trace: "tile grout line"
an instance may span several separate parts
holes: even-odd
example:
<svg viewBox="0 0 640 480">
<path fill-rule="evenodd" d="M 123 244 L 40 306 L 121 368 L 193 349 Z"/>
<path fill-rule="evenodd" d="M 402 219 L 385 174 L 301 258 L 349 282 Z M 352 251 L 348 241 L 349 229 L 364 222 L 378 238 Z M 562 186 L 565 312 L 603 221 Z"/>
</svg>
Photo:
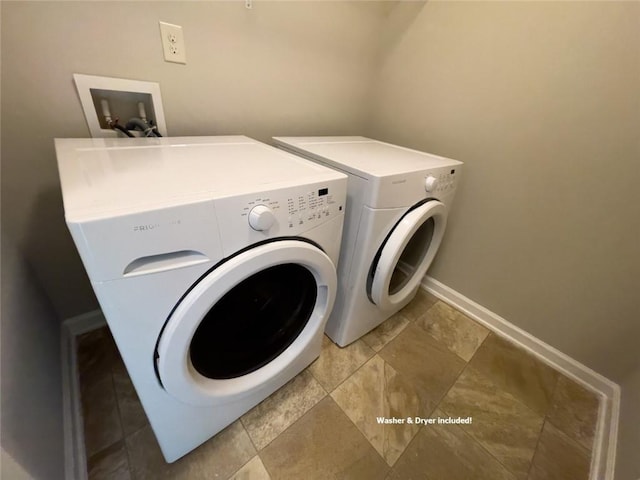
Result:
<svg viewBox="0 0 640 480">
<path fill-rule="evenodd" d="M 451 386 L 439 401 L 434 410 L 434 411 L 439 408 L 445 413 L 449 414 L 441 406 L 443 401 L 449 393 L 455 386 L 460 378 L 468 369 L 477 370 L 472 366 L 470 364 L 477 352 L 485 342 L 492 332 L 490 330 L 489 333 L 477 348 L 473 355 L 467 363 Z M 518 474 L 514 473 L 513 471 L 491 452 L 479 441 L 472 436 L 462 425 L 460 427 L 463 433 L 493 459 L 501 465 L 504 469 L 517 478 Z M 535 451 L 530 461 L 529 470 L 530 471 L 537 448 L 547 416 L 546 412 L 542 417 L 542 426 L 536 440 L 536 448 L 532 451 Z M 528 410 L 537 415 L 541 415 L 512 394 L 505 391 L 504 393 L 510 397 L 516 402 Z M 559 378 L 560 377 L 556 377 L 554 388 L 554 392 Z M 483 373 L 478 372 L 482 377 L 487 378 Z"/>
<path fill-rule="evenodd" d="M 355 426 L 366 442 L 382 459 L 388 469 L 387 477 L 392 473 L 393 468 L 404 455 L 420 433 L 420 429 L 416 432 L 403 450 L 400 456 L 396 460 L 393 465 L 389 465 L 386 461 L 383 456 L 379 454 L 368 439 L 339 404 L 331 395 L 334 392 L 359 372 L 364 367 L 370 363 L 387 345 L 401 334 L 411 323 L 415 323 L 426 316 L 429 311 L 436 305 L 437 302 L 429 306 L 426 311 L 413 320 L 403 317 L 409 321 L 390 339 L 377 351 L 370 346 L 367 342 L 363 342 L 374 354 L 368 358 L 344 379 L 329 391 L 315 376 L 310 370 L 311 377 L 317 382 L 324 393 L 322 397 L 301 416 L 281 432 L 259 451 L 247 430 L 244 422 L 240 416 L 242 426 L 256 452 L 254 456 L 237 470 L 244 468 L 256 455 L 262 463 L 269 476 L 273 477 L 262 460 L 261 454 L 269 445 L 301 420 L 323 400 L 328 397 L 339 407 L 339 411 L 348 418 L 351 424 Z M 489 332 L 477 347 L 468 361 L 464 360 L 457 354 L 444 345 L 446 349 L 465 362 L 464 366 L 453 382 L 440 398 L 437 402 L 431 414 L 441 407 L 443 401 L 458 382 L 462 375 L 470 368 L 475 368 L 469 365 L 476 356 L 478 351 L 485 343 L 490 334 L 501 335 L 486 327 Z M 126 445 L 126 440 L 129 436 L 146 427 L 146 425 L 128 435 L 124 434 L 123 422 L 119 399 L 117 391 L 115 387 L 115 378 L 113 374 L 113 366 L 111 366 L 111 383 L 114 390 L 116 401 L 116 406 L 122 432 L 122 437 L 119 441 L 123 441 L 126 452 L 128 465 L 128 472 L 132 476 L 130 452 Z M 527 474 L 530 475 L 534 464 L 533 460 L 538 450 L 544 428 L 548 422 L 552 423 L 549 418 L 549 406 L 547 406 L 543 419 L 541 428 L 537 438 L 536 444 Z M 462 427 L 460 427 L 463 434 L 484 451 L 492 458 L 505 468 L 505 470 L 513 474 L 509 468 L 504 465 L 479 442 L 475 439 Z M 571 380 L 571 377 L 565 375 L 554 367 L 552 367 L 556 375 L 552 396 L 554 399 L 558 386 L 560 375 L 563 375 Z M 564 432 L 558 429 L 567 439 L 577 444 L 577 442 Z M 510 394 L 513 398 L 527 408 L 535 413 L 529 406 L 523 403 L 517 398 Z M 521 347 L 518 343 L 512 342 L 511 339 L 505 339 L 520 349 Z M 380 357 L 384 366 L 389 365 L 384 358 Z M 485 326 L 472 318 L 469 318 L 475 323 L 481 326 Z M 454 307 L 455 310 L 468 317 L 468 315 Z M 433 338 L 439 343 L 443 343 L 437 339 L 427 332 Z M 602 409 L 602 402 L 600 402 L 598 409 Z M 524 348 L 525 353 L 530 353 L 528 349 Z M 112 446 L 111 445 L 101 450 L 101 452 Z M 593 455 L 593 446 L 589 454 Z M 384 377 L 384 382 L 386 386 L 386 377 Z M 583 445 L 578 445 L 583 449 Z M 233 477 L 234 473 L 229 478 Z"/>
<path fill-rule="evenodd" d="M 439 400 L 434 408 L 434 411 L 439 408 L 442 402 L 457 383 L 460 378 L 467 369 L 479 350 L 485 342 L 489 336 L 489 333 L 478 346 L 469 360 L 470 361 L 465 361 L 465 366 L 461 370 L 454 381 L 451 385 Z"/>
<path fill-rule="evenodd" d="M 468 361 L 462 359 L 465 363 L 465 365 L 451 385 L 439 400 L 433 410 L 429 415 L 432 415 L 435 411 L 439 409 L 448 414 L 442 407 L 442 403 L 449 393 L 454 387 L 467 369 L 471 368 L 470 363 L 476 355 L 478 351 L 486 341 L 492 331 L 487 328 L 488 332 L 483 341 L 478 346 L 471 357 Z M 469 441 L 476 445 L 492 459 L 496 461 L 500 465 L 508 472 L 516 478 L 518 476 L 514 473 L 496 457 L 491 452 L 487 450 L 485 446 L 471 435 L 464 427 L 460 426 L 461 433 L 469 439 Z M 465 314 L 454 307 L 456 311 L 461 313 L 466 316 Z M 427 314 L 428 310 L 425 314 L 416 319 L 415 321 Z M 471 320 L 475 322 L 472 318 Z"/>
<path fill-rule="evenodd" d="M 229 475 L 225 480 L 229 480 L 233 479 L 235 475 L 251 462 L 254 458 L 259 457 L 259 455 L 256 451 L 256 454 L 253 456 L 242 465 L 234 472 Z"/>
<path fill-rule="evenodd" d="M 384 373 L 384 368 L 387 364 L 390 368 L 394 368 L 375 352 L 373 356 L 371 357 L 359 367 L 339 385 L 331 392 L 338 390 L 339 386 L 345 383 L 361 369 L 366 365 L 373 361 L 375 357 L 379 357 L 383 364 L 383 375 L 384 387 L 380 393 L 383 398 L 381 403 L 384 405 L 384 393 L 386 390 L 386 377 Z M 354 422 L 346 411 L 342 407 L 338 401 L 329 394 L 329 395 L 343 413 L 362 435 L 370 446 L 375 450 L 389 468 L 393 468 L 393 465 L 389 465 L 383 454 L 380 454 L 372 443 L 358 425 Z M 401 375 L 400 373 L 396 371 L 397 375 Z M 397 463 L 398 458 L 393 464 Z M 415 433 L 411 440 L 415 437 Z"/>
<path fill-rule="evenodd" d="M 552 405 L 549 405 L 544 415 L 541 429 L 537 439 L 536 445 L 533 456 L 530 463 L 529 468 L 527 472 L 527 478 L 529 478 L 534 467 L 534 461 L 539 448 L 542 436 L 542 433 L 547 422 L 549 418 L 549 410 Z M 555 383 L 551 398 L 552 401 L 555 397 L 555 395 L 558 388 L 558 384 L 560 379 L 560 372 L 558 372 Z"/>
<path fill-rule="evenodd" d="M 91 457 L 87 457 L 85 453 L 87 472 L 88 477 L 90 480 L 89 462 L 92 458 L 117 444 L 118 442 L 122 442 L 125 450 L 127 462 L 127 469 L 132 479 L 133 477 L 131 467 L 131 461 L 126 442 L 127 435 L 125 435 L 118 393 L 115 383 L 114 372 L 114 366 L 113 362 L 110 362 L 109 369 L 109 374 L 111 386 L 113 390 L 118 419 L 120 424 L 120 430 L 122 434 L 121 438 L 115 441 L 111 444 L 94 453 Z M 110 330 L 105 326 L 98 328 L 106 328 L 108 335 L 111 335 Z M 116 348 L 116 354 L 119 355 L 119 353 Z M 76 347 L 79 348 L 79 342 Z M 85 451 L 86 453 L 86 444 L 85 446 Z"/>
<path fill-rule="evenodd" d="M 394 367 L 378 354 L 390 343 L 412 324 L 417 324 L 418 321 L 427 315 L 430 310 L 441 300 L 438 299 L 430 305 L 424 312 L 413 319 L 409 319 L 404 315 L 401 316 L 408 321 L 395 335 L 382 345 L 378 351 L 374 350 L 366 341 L 362 340 L 370 349 L 374 351 L 374 355 L 368 359 L 332 390 L 329 394 L 341 410 L 364 437 L 367 442 L 373 447 L 376 452 L 380 455 L 375 448 L 357 425 L 353 421 L 340 405 L 331 395 L 331 394 L 352 377 L 361 369 L 372 361 L 377 355 L 381 360 L 384 366 Z M 464 359 L 451 350 L 439 340 L 434 337 L 426 331 L 426 333 L 438 343 L 442 344 L 446 350 L 465 362 L 465 366 L 449 388 L 438 401 L 433 411 L 427 413 L 430 415 L 436 410 L 449 391 L 455 384 L 462 373 L 466 368 L 469 362 Z M 405 447 L 400 455 L 396 460 L 393 465 L 389 465 L 385 458 L 381 455 L 384 462 L 388 465 L 391 470 L 404 454 L 418 434 L 420 430 L 416 430 L 416 432 Z M 476 349 L 476 352 L 488 337 L 489 331 L 487 335 Z M 399 376 L 403 377 L 403 374 L 394 369 Z M 383 377 L 386 382 L 386 378 L 383 371 Z"/>
<path fill-rule="evenodd" d="M 330 395 L 321 383 L 314 377 L 312 373 L 308 370 L 309 366 L 307 366 L 304 370 L 294 377 L 295 378 L 300 375 L 305 371 L 308 371 L 311 376 L 318 384 L 325 394 L 312 406 L 302 415 L 297 419 L 289 425 L 259 450 L 257 446 L 254 442 L 251 436 L 246 428 L 243 419 L 244 413 L 239 419 L 243 428 L 245 431 L 256 451 L 257 456 L 272 443 L 299 421 L 310 411 L 321 402 L 325 398 Z M 283 386 L 271 395 L 274 395 L 278 391 L 285 387 Z M 264 399 L 264 401 L 268 399 Z"/>
<path fill-rule="evenodd" d="M 388 465 L 387 461 L 385 459 L 376 449 L 369 440 L 360 429 L 353 421 L 349 416 L 342 408 L 338 402 L 332 397 L 329 394 L 329 397 L 334 404 L 338 407 L 340 411 L 348 420 L 364 440 L 366 444 L 372 448 L 374 452 L 378 455 L 384 464 L 388 467 L 387 470 L 391 470 L 392 467 Z"/>
<path fill-rule="evenodd" d="M 525 349 L 553 369 L 598 395 L 601 399 L 599 409 L 592 457 L 591 480 L 602 477 L 612 478 L 615 470 L 615 456 L 619 426 L 620 398 L 620 386 L 614 382 L 515 325 L 493 312 L 430 276 L 426 276 L 423 280 L 421 288 L 449 304 L 459 309 L 464 313 L 492 330 L 495 334 Z"/>
<path fill-rule="evenodd" d="M 390 343 L 401 334 L 412 324 L 416 324 L 422 318 L 427 315 L 430 310 L 441 300 L 438 299 L 430 305 L 424 312 L 413 319 L 409 319 L 404 315 L 401 316 L 408 321 L 394 336 L 384 343 L 378 351 L 374 350 L 366 341 L 362 340 L 370 349 L 374 351 L 374 355 L 368 359 L 331 391 L 329 395 L 351 422 L 363 436 L 368 443 L 381 456 L 383 461 L 392 469 L 398 462 L 407 450 L 419 433 L 418 429 L 403 450 L 401 454 L 396 460 L 393 465 L 389 465 L 384 457 L 379 453 L 360 429 L 353 421 L 340 405 L 331 395 L 337 389 L 343 384 L 356 374 L 362 368 L 369 363 L 377 356 L 382 360 L 383 366 L 387 365 L 392 368 L 394 367 L 386 361 L 383 357 L 378 354 Z M 449 388 L 438 401 L 433 411 L 427 413 L 430 415 L 436 410 L 449 391 L 455 384 L 466 368 L 471 359 L 468 361 L 462 358 L 443 344 L 446 350 L 465 362 L 465 366 Z M 427 332 L 426 333 L 438 343 L 443 343 Z M 489 333 L 476 349 L 476 352 L 489 335 Z M 394 369 L 399 376 L 403 377 L 403 374 Z"/>
<path fill-rule="evenodd" d="M 310 369 L 309 372 L 313 377 L 321 386 L 328 396 L 343 384 L 350 378 L 375 356 L 379 352 L 377 352 L 367 344 L 363 341 L 366 347 L 373 351 L 373 356 L 369 357 L 350 374 L 329 391 L 315 375 L 314 376 Z M 345 347 L 341 347 L 336 344 L 330 339 L 330 340 L 334 346 L 340 349 L 344 349 L 351 345 L 355 344 L 359 339 L 353 342 Z"/>
<path fill-rule="evenodd" d="M 242 418 L 244 415 L 244 414 L 238 419 L 240 422 L 240 423 L 248 437 L 253 447 L 256 452 L 256 455 L 259 454 L 259 450 L 256 445 L 253 439 L 249 433 L 245 424 Z M 264 446 L 266 447 L 268 444 Z M 254 406 L 253 408 L 255 408 Z M 250 409 L 249 411 L 251 411 Z M 247 411 L 246 413 L 248 413 Z M 269 443 L 271 443 L 270 441 Z M 257 408 L 257 405 L 256 406 Z"/>
<path fill-rule="evenodd" d="M 476 369 L 470 365 L 473 359 L 478 351 L 486 341 L 490 334 L 496 333 L 489 329 L 489 333 L 478 347 L 453 384 L 441 399 L 436 407 L 441 409 L 447 413 L 441 406 L 443 400 L 455 386 L 462 375 L 469 369 Z M 530 475 L 533 465 L 533 461 L 537 452 L 544 428 L 547 422 L 553 424 L 549 417 L 549 410 L 551 405 L 549 404 L 542 415 L 542 422 L 540 430 L 537 436 L 536 445 L 533 456 L 531 458 L 527 475 Z M 485 448 L 483 444 L 477 440 L 467 432 L 466 428 L 461 427 L 463 432 L 508 471 L 513 475 L 518 476 L 512 470 Z M 554 368 L 552 369 L 556 375 L 554 386 L 550 399 L 555 398 L 556 391 L 561 377 L 569 378 L 561 372 Z M 541 414 L 531 408 L 531 407 L 509 392 L 505 392 L 508 396 L 534 414 L 539 415 Z M 563 435 L 573 443 L 585 450 L 585 448 L 563 431 L 554 425 Z M 480 372 L 477 372 L 485 378 L 489 378 Z M 508 341 L 518 348 L 518 345 L 508 340 Z M 591 460 L 592 455 L 592 451 L 588 451 Z M 528 354 L 530 352 L 523 350 Z"/>
<path fill-rule="evenodd" d="M 382 357 L 380 357 L 383 363 L 383 374 L 385 390 L 383 391 L 388 391 L 387 386 L 386 368 L 387 366 L 392 369 L 398 376 L 402 377 L 402 374 L 399 372 L 390 364 Z M 410 440 L 407 444 L 403 449 L 400 455 L 396 459 L 393 464 L 388 466 L 393 469 L 400 459 L 405 453 L 411 444 L 420 432 L 420 428 L 418 428 L 412 436 Z"/>
<path fill-rule="evenodd" d="M 327 396 L 335 403 L 342 413 L 346 416 L 349 421 L 363 437 L 368 445 L 378 454 L 384 463 L 388 465 L 386 461 L 382 455 L 376 449 L 371 442 L 364 434 L 355 422 L 351 418 L 348 414 L 342 407 L 335 399 L 331 394 L 336 391 L 339 387 L 345 383 L 351 378 L 366 365 L 374 359 L 379 354 L 369 346 L 368 346 L 365 341 L 365 345 L 373 351 L 374 351 L 374 355 L 370 357 L 361 365 L 353 371 L 350 375 L 337 385 L 334 389 L 327 393 Z M 383 362 L 385 360 L 380 357 Z"/>
</svg>

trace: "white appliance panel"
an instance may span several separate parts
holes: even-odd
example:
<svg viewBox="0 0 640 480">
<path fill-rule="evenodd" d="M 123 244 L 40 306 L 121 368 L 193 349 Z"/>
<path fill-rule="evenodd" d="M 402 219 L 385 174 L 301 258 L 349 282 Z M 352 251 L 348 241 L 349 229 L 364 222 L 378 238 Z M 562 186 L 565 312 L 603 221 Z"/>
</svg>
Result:
<svg viewBox="0 0 640 480">
<path fill-rule="evenodd" d="M 347 181 L 346 175 L 242 136 L 144 139 L 56 139 L 56 149 L 67 224 L 82 259 L 103 312 L 166 460 L 171 463 L 201 444 L 297 375 L 320 355 L 324 327 L 337 293 L 335 265 L 338 259 L 345 209 Z M 306 288 L 315 295 L 317 308 L 296 318 L 303 329 L 283 340 L 292 342 L 265 365 L 268 376 L 253 375 L 252 382 L 232 381 L 215 384 L 222 388 L 203 391 L 192 405 L 164 387 L 158 374 L 156 361 L 164 329 L 182 342 L 181 351 L 176 353 L 171 342 L 163 344 L 162 372 L 172 382 L 193 367 L 187 357 L 194 329 L 213 300 L 224 299 L 238 281 L 239 302 L 244 305 L 244 294 L 257 295 L 262 287 L 275 285 L 285 293 L 290 286 L 290 270 L 276 277 L 267 276 L 292 266 L 306 272 Z M 191 323 L 186 325 L 171 315 L 181 309 Z M 256 314 L 252 309 L 243 325 L 251 325 Z M 252 330 L 259 347 L 263 336 Z M 246 339 L 242 331 L 234 338 L 241 343 Z M 201 311 L 190 311 L 190 305 L 200 305 Z M 295 310 L 297 295 L 290 296 Z M 205 279 L 212 284 L 203 289 Z"/>
</svg>

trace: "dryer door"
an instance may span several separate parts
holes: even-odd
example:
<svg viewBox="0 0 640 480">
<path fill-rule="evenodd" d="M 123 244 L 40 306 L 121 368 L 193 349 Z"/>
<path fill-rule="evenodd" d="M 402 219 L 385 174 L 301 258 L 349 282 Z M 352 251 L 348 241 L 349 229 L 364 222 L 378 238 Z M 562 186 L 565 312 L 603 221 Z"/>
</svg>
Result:
<svg viewBox="0 0 640 480">
<path fill-rule="evenodd" d="M 372 266 L 368 283 L 370 299 L 382 309 L 391 309 L 400 305 L 417 290 L 440 245 L 446 225 L 446 206 L 437 200 L 429 200 L 405 214 L 391 232 L 378 252 L 377 261 Z"/>
<path fill-rule="evenodd" d="M 159 339 L 156 351 L 156 368 L 159 379 L 167 392 L 180 400 L 193 405 L 211 405 L 246 395 L 267 383 L 294 362 L 323 330 L 335 298 L 336 288 L 336 269 L 329 257 L 313 244 L 300 240 L 280 240 L 256 246 L 233 257 L 215 267 L 204 276 L 185 294 L 169 317 Z"/>
</svg>

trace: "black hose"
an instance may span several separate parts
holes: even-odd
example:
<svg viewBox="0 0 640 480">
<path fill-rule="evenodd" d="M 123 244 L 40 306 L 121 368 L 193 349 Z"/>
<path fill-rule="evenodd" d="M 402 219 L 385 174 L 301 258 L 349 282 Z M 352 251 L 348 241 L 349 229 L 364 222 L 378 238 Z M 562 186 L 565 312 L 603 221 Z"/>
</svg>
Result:
<svg viewBox="0 0 640 480">
<path fill-rule="evenodd" d="M 151 121 L 150 119 L 149 124 L 153 130 L 153 133 L 158 137 L 162 137 L 157 127 L 154 123 L 152 119 Z"/>
<path fill-rule="evenodd" d="M 132 130 L 136 129 L 142 132 L 146 136 L 154 136 L 161 137 L 162 135 L 157 131 L 157 127 L 148 124 L 144 121 L 137 117 L 133 117 L 127 122 L 126 127 L 127 129 Z"/>
<path fill-rule="evenodd" d="M 112 129 L 115 129 L 123 132 L 126 136 L 134 138 L 135 136 L 129 132 L 126 128 L 116 123 L 112 123 L 111 126 Z"/>
</svg>

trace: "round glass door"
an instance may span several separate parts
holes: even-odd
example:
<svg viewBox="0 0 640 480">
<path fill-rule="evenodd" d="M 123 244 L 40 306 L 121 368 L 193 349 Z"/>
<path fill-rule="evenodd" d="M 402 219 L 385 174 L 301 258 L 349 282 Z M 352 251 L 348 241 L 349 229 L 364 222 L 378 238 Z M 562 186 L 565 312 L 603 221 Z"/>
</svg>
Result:
<svg viewBox="0 0 640 480">
<path fill-rule="evenodd" d="M 244 280 L 230 290 L 208 311 L 195 331 L 189 350 L 191 362 L 196 370 L 205 377 L 213 379 L 228 379 L 251 373 L 277 357 L 297 338 L 310 317 L 316 302 L 316 282 L 312 273 L 302 265 L 288 263 L 271 267 L 261 271 Z"/>
<path fill-rule="evenodd" d="M 442 240 L 446 224 L 446 208 L 441 202 L 433 200 L 425 203 L 407 213 L 394 228 L 381 248 L 377 262 L 372 267 L 370 275 L 370 299 L 381 308 L 393 308 L 400 304 L 415 291 L 433 260 Z"/>
<path fill-rule="evenodd" d="M 156 352 L 156 368 L 160 382 L 168 393 L 189 404 L 208 405 L 223 401 L 232 401 L 234 396 L 242 396 L 260 387 L 288 367 L 323 330 L 335 298 L 336 286 L 336 274 L 334 265 L 327 255 L 314 245 L 300 240 L 282 240 L 261 245 L 244 252 L 219 265 L 199 280 L 180 301 L 169 317 L 159 339 Z"/>
</svg>

